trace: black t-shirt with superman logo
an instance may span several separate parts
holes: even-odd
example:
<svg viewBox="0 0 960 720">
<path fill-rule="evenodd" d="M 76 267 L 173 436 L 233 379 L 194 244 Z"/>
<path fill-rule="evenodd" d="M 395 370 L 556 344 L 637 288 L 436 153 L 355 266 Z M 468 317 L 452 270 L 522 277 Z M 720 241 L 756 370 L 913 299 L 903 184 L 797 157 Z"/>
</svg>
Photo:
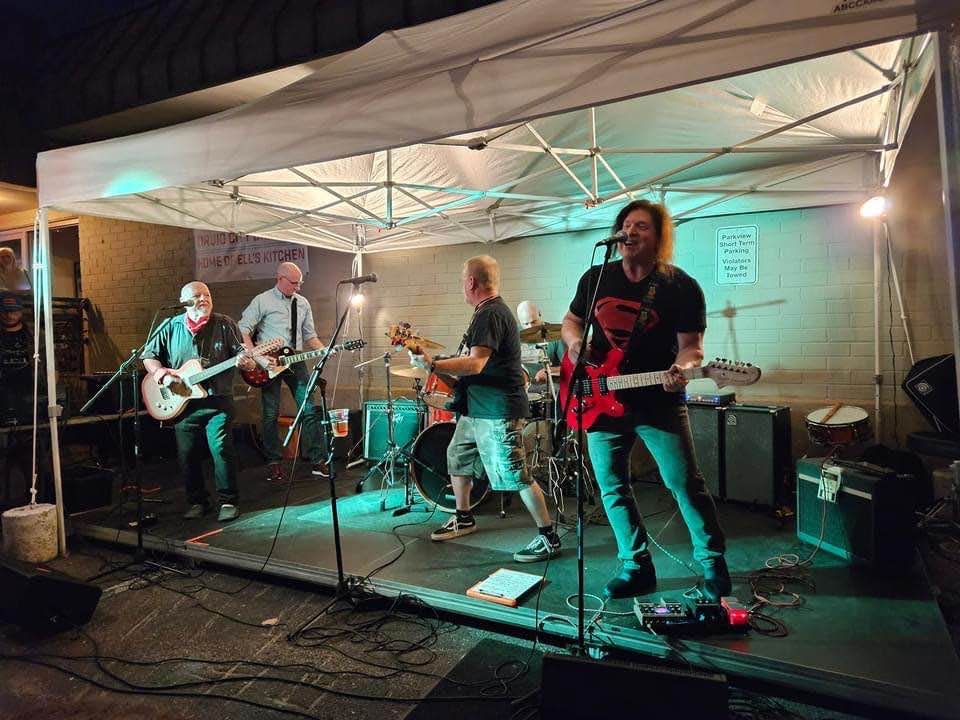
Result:
<svg viewBox="0 0 960 720">
<path fill-rule="evenodd" d="M 665 370 L 673 364 L 678 349 L 677 333 L 702 332 L 706 329 L 705 299 L 699 283 L 675 265 L 652 273 L 639 282 L 632 282 L 626 276 L 621 261 L 614 261 L 605 266 L 598 295 L 595 320 L 592 324 L 591 357 L 599 362 L 613 345 L 624 350 L 626 355 L 621 372 L 641 372 Z M 621 392 L 618 397 L 629 406 L 672 405 L 683 403 L 683 393 L 668 393 L 658 386 Z M 570 312 L 582 319 L 586 315 L 600 268 L 594 266 L 580 278 L 576 294 L 570 305 Z M 645 296 L 654 275 L 659 279 L 644 332 L 630 342 L 634 327 Z"/>
</svg>

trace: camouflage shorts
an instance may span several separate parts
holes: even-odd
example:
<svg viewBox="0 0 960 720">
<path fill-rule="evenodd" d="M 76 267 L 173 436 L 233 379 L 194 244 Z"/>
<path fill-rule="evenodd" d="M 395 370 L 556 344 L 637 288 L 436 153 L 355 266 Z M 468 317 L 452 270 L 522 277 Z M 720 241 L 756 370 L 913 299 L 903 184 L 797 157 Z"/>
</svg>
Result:
<svg viewBox="0 0 960 720">
<path fill-rule="evenodd" d="M 461 416 L 447 450 L 448 471 L 452 475 L 476 478 L 481 467 L 486 473 L 492 489 L 500 491 L 516 491 L 530 485 L 531 481 L 526 464 L 522 432 L 526 421 L 522 419 L 490 419 Z"/>
</svg>

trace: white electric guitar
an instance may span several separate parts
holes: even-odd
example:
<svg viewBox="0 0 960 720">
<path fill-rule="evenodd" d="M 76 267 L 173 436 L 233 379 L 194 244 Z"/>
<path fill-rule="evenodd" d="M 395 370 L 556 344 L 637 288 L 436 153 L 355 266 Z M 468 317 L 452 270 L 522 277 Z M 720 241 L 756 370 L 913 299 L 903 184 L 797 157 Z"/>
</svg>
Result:
<svg viewBox="0 0 960 720">
<path fill-rule="evenodd" d="M 236 366 L 236 357 L 232 357 L 204 370 L 198 358 L 189 360 L 176 370 L 176 379 L 168 385 L 158 385 L 150 374 L 146 375 L 141 384 L 142 395 L 145 408 L 152 417 L 159 421 L 172 420 L 181 414 L 190 400 L 206 398 L 208 394 L 201 384 L 211 378 Z M 282 346 L 283 340 L 278 338 L 244 351 L 240 355 L 255 357 L 272 352 Z"/>
</svg>

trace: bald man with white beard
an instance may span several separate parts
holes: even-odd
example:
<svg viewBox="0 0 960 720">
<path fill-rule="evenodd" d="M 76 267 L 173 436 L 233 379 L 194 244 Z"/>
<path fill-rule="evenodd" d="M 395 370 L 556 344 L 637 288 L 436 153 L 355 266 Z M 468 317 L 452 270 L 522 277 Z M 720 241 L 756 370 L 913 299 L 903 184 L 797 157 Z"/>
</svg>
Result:
<svg viewBox="0 0 960 720">
<path fill-rule="evenodd" d="M 218 520 L 225 523 L 239 517 L 237 478 L 237 457 L 232 435 L 232 423 L 235 412 L 232 389 L 234 373 L 224 372 L 209 379 L 204 385 L 208 394 L 205 398 L 191 400 L 175 422 L 175 433 L 180 469 L 185 481 L 188 508 L 183 517 L 188 520 L 200 518 L 212 509 L 202 474 L 204 439 L 209 448 L 214 467 L 214 476 L 219 502 Z M 236 322 L 228 316 L 213 312 L 213 300 L 209 289 L 203 282 L 193 281 L 183 287 L 180 294 L 181 302 L 192 301 L 192 306 L 168 322 L 145 348 L 141 355 L 145 369 L 158 385 L 169 385 L 177 380 L 177 370 L 189 360 L 198 359 L 205 368 L 236 356 L 237 366 L 243 369 L 254 369 L 255 361 L 239 354 L 244 350 L 243 340 Z"/>
</svg>

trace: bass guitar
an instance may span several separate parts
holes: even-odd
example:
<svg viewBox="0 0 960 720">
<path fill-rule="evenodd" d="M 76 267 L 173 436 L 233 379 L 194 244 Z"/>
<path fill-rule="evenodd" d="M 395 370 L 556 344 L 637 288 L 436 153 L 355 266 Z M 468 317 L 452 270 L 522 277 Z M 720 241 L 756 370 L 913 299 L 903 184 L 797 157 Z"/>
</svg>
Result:
<svg viewBox="0 0 960 720">
<path fill-rule="evenodd" d="M 389 330 L 386 334 L 391 345 L 397 349 L 404 348 L 416 355 L 422 355 L 425 348 L 430 350 L 444 348 L 441 344 L 421 336 L 414 331 L 409 323 L 403 322 L 390 325 Z M 467 387 L 468 383 L 466 379 L 435 371 L 433 375 L 443 381 L 450 389 L 453 394 L 451 398 L 438 408 L 459 414 L 464 414 L 467 410 Z M 429 391 L 430 382 L 428 378 L 427 382 Z"/>
<path fill-rule="evenodd" d="M 172 420 L 181 414 L 190 400 L 206 398 L 208 394 L 201 384 L 211 378 L 236 366 L 236 357 L 231 357 L 204 370 L 198 358 L 189 360 L 176 370 L 177 378 L 168 385 L 158 385 L 149 374 L 144 377 L 141 384 L 141 388 L 144 405 L 149 414 L 158 421 Z M 253 349 L 244 351 L 239 354 L 254 358 L 279 349 L 284 341 L 280 338 L 258 345 Z"/>
<path fill-rule="evenodd" d="M 348 351 L 356 351 L 366 346 L 366 341 L 359 339 L 354 339 L 331 347 L 297 353 L 289 347 L 283 347 L 263 354 L 264 357 L 273 357 L 276 366 L 263 367 L 258 363 L 257 367 L 251 370 L 241 370 L 240 374 L 244 381 L 251 386 L 259 388 L 265 385 L 293 365 L 300 362 Z"/>
<path fill-rule="evenodd" d="M 577 390 L 582 387 L 583 401 L 583 430 L 589 430 L 602 415 L 617 418 L 625 414 L 625 406 L 617 399 L 617 391 L 660 385 L 667 379 L 667 371 L 661 371 L 621 374 L 620 367 L 624 358 L 623 350 L 612 348 L 601 365 L 585 365 L 586 378 L 572 383 L 574 364 L 566 354 L 562 359 L 560 381 L 560 399 L 561 407 L 567 408 L 566 419 L 568 427 L 574 430 L 579 430 Z M 704 366 L 681 371 L 688 380 L 704 378 L 710 378 L 720 387 L 731 385 L 750 385 L 758 381 L 762 370 L 750 364 L 717 358 Z M 568 396 L 573 395 L 568 404 Z"/>
</svg>

